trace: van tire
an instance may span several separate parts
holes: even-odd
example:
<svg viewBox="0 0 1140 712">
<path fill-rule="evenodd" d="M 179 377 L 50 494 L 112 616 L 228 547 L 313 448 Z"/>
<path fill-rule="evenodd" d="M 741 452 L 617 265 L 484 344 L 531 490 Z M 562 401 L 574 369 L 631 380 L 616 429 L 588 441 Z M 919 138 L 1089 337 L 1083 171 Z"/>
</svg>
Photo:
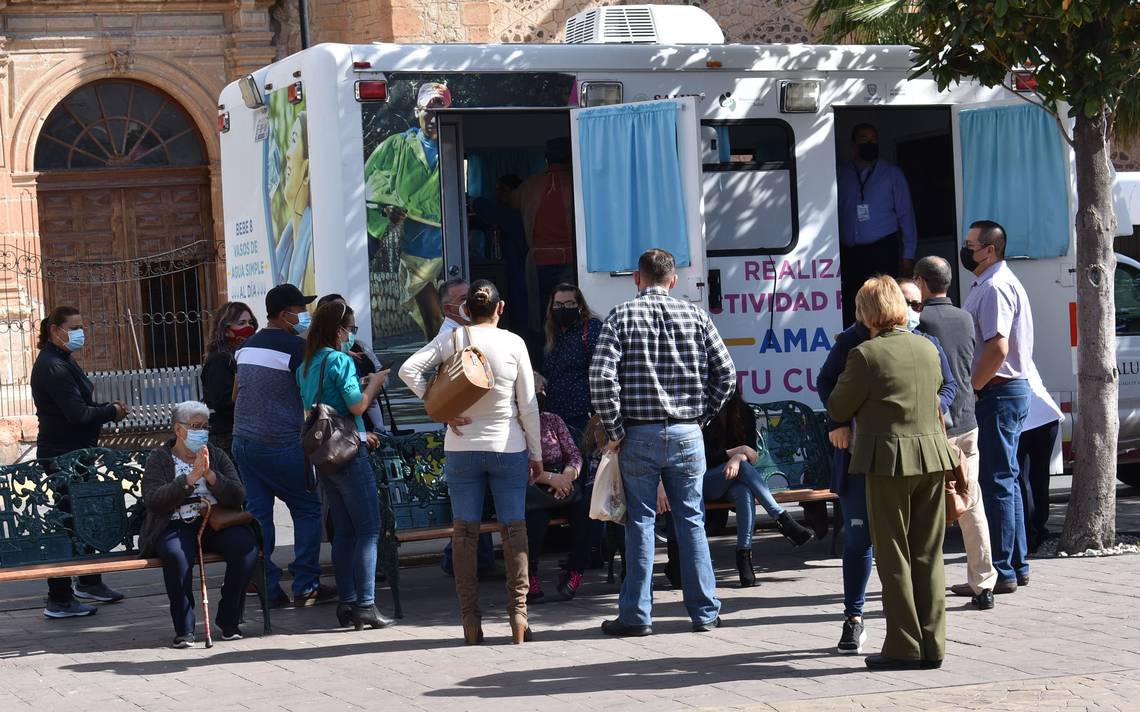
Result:
<svg viewBox="0 0 1140 712">
<path fill-rule="evenodd" d="M 1140 488 L 1140 463 L 1119 463 L 1117 471 L 1117 479 L 1128 486 Z"/>
</svg>

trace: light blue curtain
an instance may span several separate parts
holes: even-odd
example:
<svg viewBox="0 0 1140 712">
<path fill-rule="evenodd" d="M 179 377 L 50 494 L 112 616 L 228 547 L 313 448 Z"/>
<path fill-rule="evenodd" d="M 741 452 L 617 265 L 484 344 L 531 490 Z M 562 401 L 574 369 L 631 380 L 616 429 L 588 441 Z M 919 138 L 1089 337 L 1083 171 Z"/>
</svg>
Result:
<svg viewBox="0 0 1140 712">
<path fill-rule="evenodd" d="M 588 272 L 635 270 L 640 253 L 655 247 L 668 250 L 675 256 L 677 266 L 688 266 L 690 262 L 677 132 L 678 103 L 661 103 L 620 105 L 583 110 L 579 115 L 579 144 L 581 165 L 575 167 L 581 184 L 584 206 Z"/>
<path fill-rule="evenodd" d="M 545 170 L 544 146 L 539 146 L 486 149 L 476 149 L 467 154 L 467 193 L 472 198 L 493 197 L 496 183 L 501 176 L 514 174 L 522 180 Z"/>
<path fill-rule="evenodd" d="M 1001 223 L 1007 232 L 1006 256 L 1011 257 L 1047 258 L 1065 256 L 1068 252 L 1071 221 L 1069 213 L 1069 184 L 1064 150 L 1056 120 L 1041 108 L 1027 104 L 1017 106 L 964 110 L 960 114 L 963 181 L 963 234 L 974 220 L 989 219 Z"/>
</svg>

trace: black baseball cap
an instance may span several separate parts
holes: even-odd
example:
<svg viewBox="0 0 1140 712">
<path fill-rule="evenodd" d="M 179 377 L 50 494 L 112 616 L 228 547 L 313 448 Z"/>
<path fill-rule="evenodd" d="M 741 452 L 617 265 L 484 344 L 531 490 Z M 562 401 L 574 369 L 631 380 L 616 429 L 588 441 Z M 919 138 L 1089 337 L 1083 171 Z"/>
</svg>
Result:
<svg viewBox="0 0 1140 712">
<path fill-rule="evenodd" d="M 292 284 L 286 283 L 275 286 L 267 292 L 265 299 L 267 314 L 268 318 L 274 318 L 282 311 L 288 308 L 298 306 L 306 306 L 316 299 L 315 295 L 309 296 L 303 295 L 299 288 Z"/>
</svg>

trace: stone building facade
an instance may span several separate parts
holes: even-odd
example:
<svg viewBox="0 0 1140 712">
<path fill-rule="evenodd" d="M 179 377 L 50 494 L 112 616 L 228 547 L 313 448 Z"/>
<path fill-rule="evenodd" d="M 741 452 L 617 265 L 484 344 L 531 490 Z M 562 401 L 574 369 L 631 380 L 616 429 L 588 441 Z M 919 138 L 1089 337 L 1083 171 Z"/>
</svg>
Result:
<svg viewBox="0 0 1140 712">
<path fill-rule="evenodd" d="M 26 385 L 34 352 L 34 327 L 49 304 L 77 293 L 93 295 L 91 309 L 117 313 L 120 344 L 97 351 L 84 349 L 85 367 L 126 368 L 136 363 L 149 367 L 171 362 L 145 362 L 137 321 L 142 289 L 153 298 L 188 282 L 155 282 L 156 265 L 184 265 L 189 244 L 212 244 L 222 239 L 216 97 L 226 82 L 300 48 L 301 0 L 0 0 L 0 446 L 35 437 Z M 598 0 L 306 0 L 309 42 L 558 42 L 566 18 L 585 9 L 612 2 Z M 719 21 L 729 42 L 811 42 L 814 33 L 804 18 L 811 0 L 656 0 L 699 5 Z M 204 291 L 193 304 L 172 308 L 207 312 L 222 296 L 221 264 L 211 263 L 193 277 Z M 158 341 L 193 360 L 201 338 L 177 346 L 169 328 Z M 1140 169 L 1140 149 L 1117 150 L 1119 168 Z M 84 265 L 116 263 L 127 268 L 75 271 L 66 267 L 78 261 Z"/>
</svg>

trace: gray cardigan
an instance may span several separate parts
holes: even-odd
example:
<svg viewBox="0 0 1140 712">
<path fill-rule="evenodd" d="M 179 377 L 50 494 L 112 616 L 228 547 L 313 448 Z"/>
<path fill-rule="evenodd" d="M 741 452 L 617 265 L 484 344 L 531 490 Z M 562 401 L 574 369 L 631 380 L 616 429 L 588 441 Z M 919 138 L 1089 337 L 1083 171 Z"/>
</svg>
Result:
<svg viewBox="0 0 1140 712">
<path fill-rule="evenodd" d="M 187 485 L 185 476 L 176 477 L 173 451 L 174 438 L 153 450 L 147 460 L 142 481 L 142 497 L 146 510 L 146 516 L 140 532 L 138 544 L 141 558 L 153 556 L 155 543 L 171 523 L 170 515 L 176 511 L 190 494 L 193 488 Z M 245 490 L 232 463 L 224 451 L 208 444 L 211 468 L 217 475 L 217 482 L 208 488 L 220 505 L 240 509 L 245 501 Z"/>
</svg>

